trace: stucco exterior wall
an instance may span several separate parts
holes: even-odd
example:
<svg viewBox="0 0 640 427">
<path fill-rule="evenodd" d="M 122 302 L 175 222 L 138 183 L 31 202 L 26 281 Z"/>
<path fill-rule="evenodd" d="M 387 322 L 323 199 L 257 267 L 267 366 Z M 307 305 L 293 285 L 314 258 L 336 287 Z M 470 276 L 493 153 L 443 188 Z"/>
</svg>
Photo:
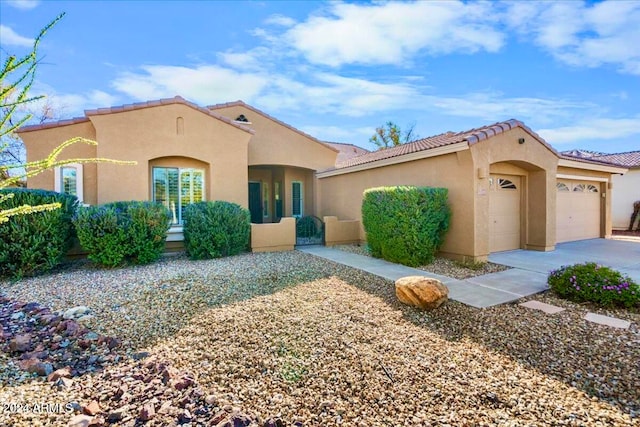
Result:
<svg viewBox="0 0 640 427">
<path fill-rule="evenodd" d="M 441 250 L 443 254 L 458 257 L 473 255 L 474 244 L 474 179 L 473 175 L 474 171 L 472 160 L 469 149 L 455 153 L 345 174 L 326 177 L 319 179 L 321 189 L 319 195 L 320 205 L 319 216 L 336 216 L 340 218 L 362 221 L 361 211 L 362 195 L 365 189 L 382 186 L 410 185 L 419 186 L 444 187 L 449 189 L 449 201 L 452 211 L 451 225 Z M 367 240 L 364 231 L 360 226 L 360 240 Z"/>
<path fill-rule="evenodd" d="M 28 162 L 45 159 L 51 152 L 63 142 L 75 137 L 82 137 L 92 140 L 96 139 L 95 129 L 90 121 L 27 132 L 21 132 L 20 136 L 25 144 Z M 84 202 L 90 204 L 97 204 L 97 164 L 89 163 L 83 165 L 83 178 Z M 77 143 L 66 148 L 57 159 L 64 160 L 78 158 L 97 158 L 97 151 L 96 146 L 83 143 Z M 55 187 L 53 170 L 48 170 L 36 176 L 29 178 L 27 184 L 29 188 L 36 188 L 54 191 Z M 128 167 L 112 165 L 114 169 Z"/>
<path fill-rule="evenodd" d="M 612 229 L 627 230 L 629 226 L 630 218 L 633 211 L 633 203 L 640 200 L 640 168 L 630 169 L 625 175 L 613 175 L 612 179 L 613 187 L 611 192 L 612 206 Z"/>
<path fill-rule="evenodd" d="M 293 250 L 296 243 L 296 222 L 295 218 L 282 218 L 279 223 L 261 224 L 251 224 L 251 247 L 253 252 L 262 252 L 285 251 Z"/>
<path fill-rule="evenodd" d="M 256 131 L 249 144 L 249 150 L 248 165 L 282 165 L 299 167 L 314 170 L 321 170 L 334 167 L 338 152 L 308 137 L 241 105 L 217 108 L 213 111 L 234 121 L 241 113 L 252 123 L 245 125 Z"/>
<path fill-rule="evenodd" d="M 205 180 L 208 200 L 224 200 L 237 203 L 244 207 L 248 205 L 247 168 L 247 156 L 248 144 L 251 134 L 183 104 L 172 104 L 117 113 L 91 115 L 90 118 L 96 130 L 96 137 L 99 142 L 97 153 L 101 157 L 138 161 L 136 166 L 118 167 L 102 163 L 97 167 L 98 183 L 98 204 L 119 200 L 148 200 L 150 196 L 150 161 L 178 157 L 209 165 Z M 182 127 L 180 132 L 177 119 L 181 117 Z"/>
<path fill-rule="evenodd" d="M 476 211 L 475 224 L 475 245 L 473 253 L 476 258 L 485 260 L 490 252 L 489 245 L 489 178 L 492 173 L 520 176 L 522 181 L 521 223 L 521 248 L 538 250 L 553 250 L 555 246 L 555 232 L 556 228 L 555 203 L 556 174 L 558 157 L 555 153 L 522 128 L 518 127 L 471 145 L 471 151 L 474 161 L 474 194 Z M 519 143 L 522 138 L 525 143 Z"/>
</svg>

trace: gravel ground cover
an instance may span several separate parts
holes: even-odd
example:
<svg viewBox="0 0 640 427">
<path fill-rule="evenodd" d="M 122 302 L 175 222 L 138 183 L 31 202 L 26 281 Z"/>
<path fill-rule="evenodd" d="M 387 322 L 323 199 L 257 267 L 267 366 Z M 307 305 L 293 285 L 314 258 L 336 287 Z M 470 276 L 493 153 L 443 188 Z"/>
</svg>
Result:
<svg viewBox="0 0 640 427">
<path fill-rule="evenodd" d="M 95 317 L 86 324 L 90 331 L 122 339 L 122 360 L 95 373 L 76 376 L 65 388 L 41 378 L 5 376 L 6 367 L 15 363 L 13 354 L 0 353 L 0 410 L 0 425 L 66 425 L 71 420 L 99 425 L 242 425 L 271 426 L 576 425 L 628 426 L 640 423 L 640 344 L 640 313 L 621 310 L 600 310 L 558 299 L 547 293 L 534 298 L 568 309 L 553 316 L 511 304 L 480 310 L 451 301 L 433 312 L 422 312 L 396 302 L 393 283 L 301 252 L 250 254 L 219 260 L 191 262 L 182 257 L 167 258 L 150 266 L 102 271 L 85 262 L 75 262 L 53 275 L 0 284 L 7 297 L 38 302 L 58 311 L 82 304 L 90 307 Z M 614 329 L 582 320 L 587 310 L 631 320 L 630 330 Z M 45 413 L 11 411 L 7 403 L 47 402 L 64 404 L 69 410 Z"/>
<path fill-rule="evenodd" d="M 460 280 L 486 274 L 493 273 L 510 269 L 511 267 L 506 266 L 489 262 L 481 263 L 463 263 L 441 257 L 435 257 L 432 263 L 417 268 L 425 271 L 454 278 Z M 366 245 L 346 244 L 348 245 L 339 245 L 333 246 L 333 248 L 360 255 L 371 256 Z"/>
</svg>

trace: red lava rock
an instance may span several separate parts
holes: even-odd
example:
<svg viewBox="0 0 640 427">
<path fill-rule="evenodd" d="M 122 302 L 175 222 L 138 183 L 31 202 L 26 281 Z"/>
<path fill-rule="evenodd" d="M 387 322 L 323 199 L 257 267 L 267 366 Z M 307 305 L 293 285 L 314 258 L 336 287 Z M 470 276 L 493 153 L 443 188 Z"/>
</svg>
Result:
<svg viewBox="0 0 640 427">
<path fill-rule="evenodd" d="M 177 390 L 181 390 L 185 389 L 194 384 L 194 379 L 186 376 L 178 380 L 173 382 L 173 387 Z"/>
<path fill-rule="evenodd" d="M 85 414 L 93 416 L 100 412 L 101 410 L 99 403 L 95 400 L 92 400 L 88 405 L 84 405 L 83 404 L 82 409 Z"/>
<path fill-rule="evenodd" d="M 27 333 L 25 334 L 21 334 L 14 337 L 9 343 L 9 347 L 12 352 L 25 352 L 31 349 L 31 335 Z"/>
<path fill-rule="evenodd" d="M 107 340 L 107 345 L 110 350 L 121 346 L 121 340 L 118 339 L 113 337 L 108 337 Z"/>
<path fill-rule="evenodd" d="M 93 422 L 93 418 L 89 416 L 81 414 L 78 414 L 71 418 L 71 419 L 67 425 L 69 427 L 90 427 L 92 420 Z"/>
<path fill-rule="evenodd" d="M 151 420 L 155 415 L 155 409 L 153 404 L 151 403 L 145 403 L 139 414 L 138 419 L 145 421 Z"/>
<path fill-rule="evenodd" d="M 39 359 L 32 358 L 32 359 L 23 360 L 18 362 L 18 366 L 22 369 L 30 373 L 34 373 L 40 376 L 46 376 L 50 374 L 53 370 L 51 363 L 43 362 Z"/>
<path fill-rule="evenodd" d="M 125 384 L 124 384 L 120 386 L 114 395 L 114 399 L 118 400 L 122 398 L 123 395 L 128 392 L 128 386 Z"/>
<path fill-rule="evenodd" d="M 57 381 L 58 379 L 63 378 L 71 378 L 71 368 L 67 366 L 67 367 L 62 368 L 55 371 L 49 375 L 48 374 L 47 380 L 51 382 Z"/>
<path fill-rule="evenodd" d="M 263 425 L 263 427 L 285 427 L 285 425 L 283 421 L 278 417 L 276 418 L 271 418 L 267 419 Z"/>
</svg>

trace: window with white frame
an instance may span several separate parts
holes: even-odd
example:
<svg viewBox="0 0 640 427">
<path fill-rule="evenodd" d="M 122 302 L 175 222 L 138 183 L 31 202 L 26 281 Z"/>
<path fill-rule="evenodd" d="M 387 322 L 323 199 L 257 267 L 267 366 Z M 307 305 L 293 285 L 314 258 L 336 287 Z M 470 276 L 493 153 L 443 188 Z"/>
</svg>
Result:
<svg viewBox="0 0 640 427">
<path fill-rule="evenodd" d="M 303 217 L 303 197 L 302 182 L 294 181 L 292 184 L 292 217 Z"/>
<path fill-rule="evenodd" d="M 170 211 L 172 218 L 172 225 L 178 225 L 183 223 L 183 213 L 186 206 L 192 203 L 196 203 L 204 200 L 204 171 L 200 169 L 186 168 L 158 167 L 153 167 L 153 201 L 163 204 Z"/>
<path fill-rule="evenodd" d="M 54 168 L 54 189 L 56 192 L 69 194 L 77 197 L 81 204 L 83 201 L 83 165 L 81 164 L 74 163 Z"/>
</svg>

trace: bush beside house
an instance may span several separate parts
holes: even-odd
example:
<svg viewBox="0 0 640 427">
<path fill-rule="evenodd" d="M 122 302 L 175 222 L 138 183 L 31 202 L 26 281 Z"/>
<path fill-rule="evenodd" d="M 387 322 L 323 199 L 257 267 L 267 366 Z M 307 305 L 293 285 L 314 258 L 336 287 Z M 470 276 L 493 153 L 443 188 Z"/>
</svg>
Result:
<svg viewBox="0 0 640 427">
<path fill-rule="evenodd" d="M 199 202 L 186 206 L 184 213 L 184 241 L 186 253 L 190 259 L 207 259 L 235 255 L 245 251 L 249 248 L 250 240 L 250 211 L 237 204 L 223 201 Z"/>
<path fill-rule="evenodd" d="M 63 260 L 71 244 L 74 233 L 72 218 L 78 206 L 77 197 L 51 191 L 13 188 L 0 190 L 1 195 L 14 194 L 12 197 L 3 202 L 3 209 L 10 209 L 25 205 L 37 206 L 52 203 L 60 203 L 62 208 L 47 211 L 15 216 L 7 222 L 0 225 L 0 275 L 18 278 L 43 273 L 51 270 Z"/>
<path fill-rule="evenodd" d="M 163 253 L 170 217 L 168 210 L 162 205 L 152 202 L 129 201 L 131 202 L 119 202 L 82 208 L 78 211 L 73 220 L 80 243 L 89 253 L 88 258 L 102 266 L 113 267 L 128 263 L 133 264 L 146 264 L 157 260 Z"/>
<path fill-rule="evenodd" d="M 604 306 L 621 306 L 630 307 L 640 305 L 640 286 L 628 277 L 615 270 L 592 263 L 585 263 L 568 266 L 564 266 L 551 272 L 548 277 L 548 283 L 551 289 L 561 297 L 578 302 L 592 302 Z"/>
<path fill-rule="evenodd" d="M 410 266 L 418 266 L 430 263 L 443 242 L 445 234 L 449 227 L 451 211 L 448 202 L 448 190 L 444 188 L 399 186 L 373 188 L 365 191 L 362 207 L 362 220 L 371 254 L 375 257 Z"/>
</svg>

